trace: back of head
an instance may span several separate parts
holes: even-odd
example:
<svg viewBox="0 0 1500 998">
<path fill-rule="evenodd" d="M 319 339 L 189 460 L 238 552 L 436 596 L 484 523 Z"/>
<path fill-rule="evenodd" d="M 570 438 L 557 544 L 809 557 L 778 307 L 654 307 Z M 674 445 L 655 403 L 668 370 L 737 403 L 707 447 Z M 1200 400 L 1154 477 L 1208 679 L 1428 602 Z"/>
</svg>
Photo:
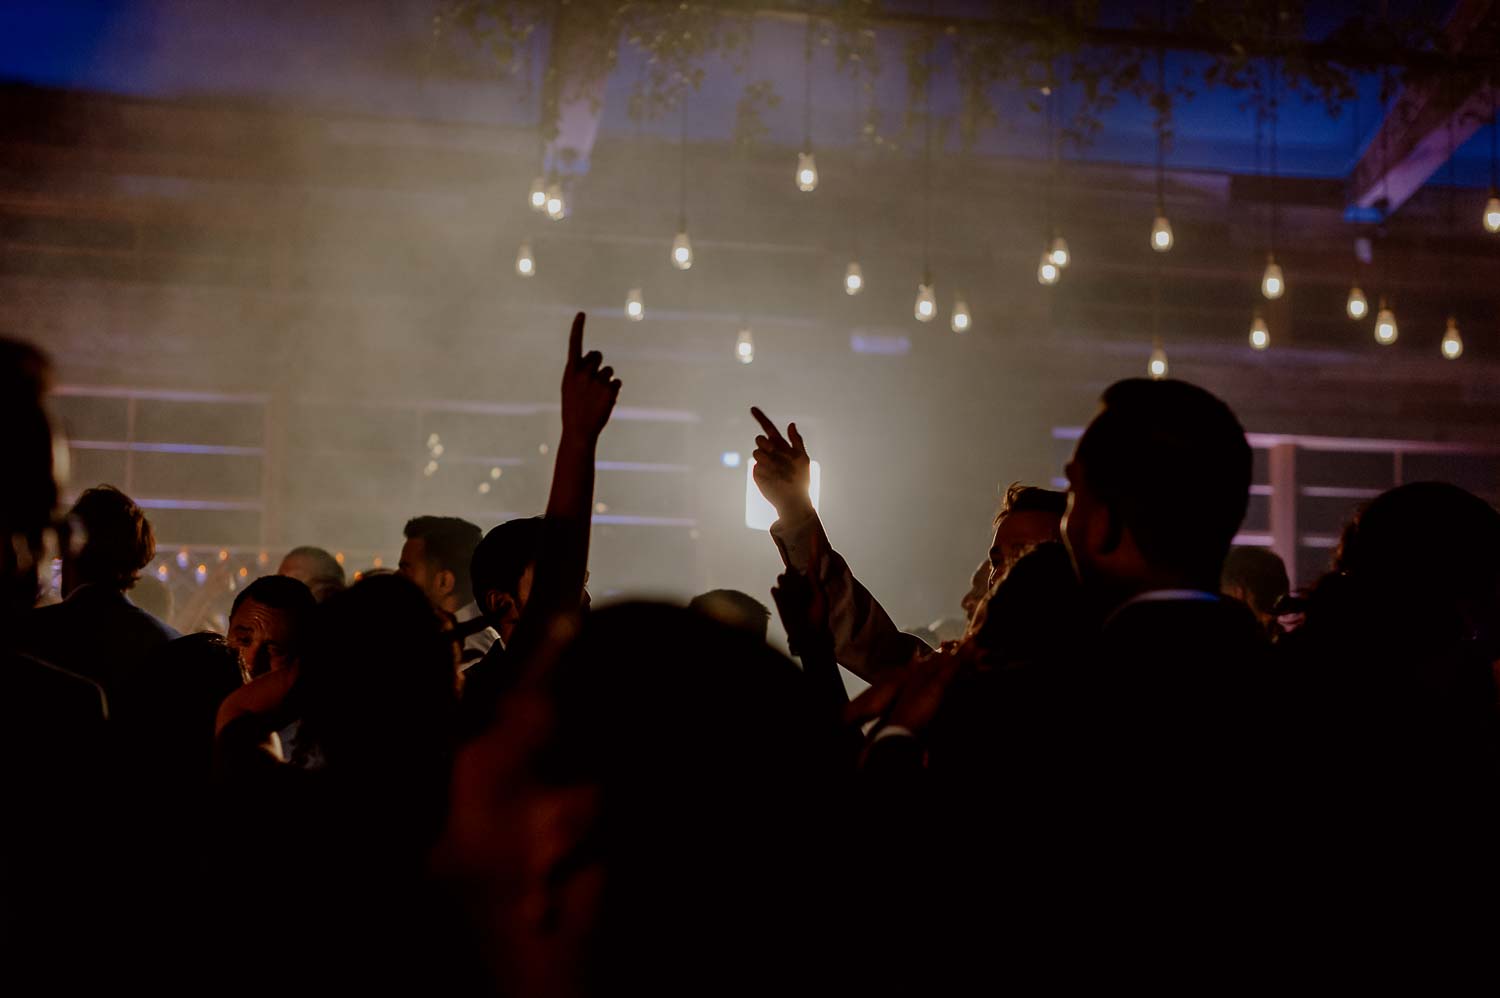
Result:
<svg viewBox="0 0 1500 998">
<path fill-rule="evenodd" d="M 1362 509 L 1346 528 L 1334 558 L 1334 570 L 1371 597 L 1412 610 L 1493 601 L 1500 581 L 1500 514 L 1482 499 L 1452 484 L 1424 481 L 1401 486 L 1382 494 Z"/>
<path fill-rule="evenodd" d="M 707 966 L 750 966 L 768 955 L 756 942 L 772 919 L 797 941 L 801 927 L 787 920 L 817 917 L 818 875 L 827 868 L 819 806 L 830 797 L 820 782 L 826 745 L 820 739 L 801 672 L 789 659 L 727 627 L 689 610 L 629 603 L 592 614 L 549 678 L 557 723 L 552 747 L 543 757 L 541 777 L 554 785 L 598 784 L 604 792 L 599 850 L 606 859 L 604 921 L 599 935 L 610 946 L 600 963 L 612 980 L 642 983 L 663 971 L 648 940 L 672 938 L 690 958 L 670 972 L 687 980 Z"/>
<path fill-rule="evenodd" d="M 977 611 L 972 637 L 989 665 L 1008 667 L 1036 664 L 1063 657 L 1072 640 L 1080 634 L 1078 584 L 1068 552 L 1061 542 L 1044 542 L 1020 556 Z"/>
<path fill-rule="evenodd" d="M 481 540 L 481 531 L 476 525 L 457 517 L 421 516 L 409 520 L 404 527 L 405 539 L 422 541 L 425 557 L 440 570 L 452 573 L 455 580 L 454 593 L 460 604 L 467 604 L 473 600 L 470 572 L 473 555 Z"/>
<path fill-rule="evenodd" d="M 76 585 L 93 584 L 125 591 L 134 585 L 142 569 L 155 557 L 155 537 L 150 523 L 140 508 L 124 493 L 111 485 L 102 485 L 83 492 L 72 507 L 71 515 L 85 530 L 85 540 L 81 551 L 73 563 L 72 572 Z"/>
<path fill-rule="evenodd" d="M 42 537 L 57 504 L 52 431 L 42 402 L 51 378 L 49 364 L 42 353 L 29 345 L 0 337 L 0 427 L 0 465 L 6 469 L 5 485 L 0 491 L 0 542 L 0 616 L 29 607 L 36 597 L 38 560 L 41 554 Z"/>
<path fill-rule="evenodd" d="M 277 573 L 300 580 L 312 593 L 316 601 L 321 602 L 333 593 L 346 589 L 346 577 L 343 567 L 334 555 L 323 549 L 315 546 L 299 546 L 288 552 L 282 560 Z"/>
<path fill-rule="evenodd" d="M 1284 562 L 1275 552 L 1263 547 L 1239 546 L 1231 549 L 1224 562 L 1221 574 L 1221 590 L 1230 594 L 1242 594 L 1253 611 L 1262 616 L 1271 614 L 1278 603 L 1289 591 L 1289 579 Z"/>
<path fill-rule="evenodd" d="M 486 610 L 485 598 L 489 592 L 516 595 L 521 578 L 537 559 L 541 548 L 543 535 L 543 519 L 539 517 L 514 519 L 491 529 L 476 546 L 471 557 L 469 574 L 473 595 Z"/>
<path fill-rule="evenodd" d="M 737 590 L 719 589 L 699 595 L 689 603 L 689 609 L 730 627 L 753 634 L 764 640 L 767 635 L 771 612 L 764 604 L 745 593 Z"/>
<path fill-rule="evenodd" d="M 1239 421 L 1227 405 L 1206 390 L 1182 381 L 1131 379 L 1116 383 L 1104 393 L 1101 411 L 1081 438 L 1075 455 L 1091 490 L 1131 534 L 1145 561 L 1161 570 L 1217 581 L 1223 561 L 1246 513 L 1252 474 L 1252 452 Z"/>
</svg>

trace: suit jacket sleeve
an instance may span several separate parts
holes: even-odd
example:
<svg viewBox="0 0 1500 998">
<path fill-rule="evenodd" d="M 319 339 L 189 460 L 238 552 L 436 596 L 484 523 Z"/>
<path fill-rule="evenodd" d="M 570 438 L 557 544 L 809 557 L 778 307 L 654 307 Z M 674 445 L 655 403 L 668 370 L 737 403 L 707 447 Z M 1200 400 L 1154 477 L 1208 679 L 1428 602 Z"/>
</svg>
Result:
<svg viewBox="0 0 1500 998">
<path fill-rule="evenodd" d="M 837 661 L 857 676 L 870 681 L 881 670 L 904 666 L 916 655 L 931 650 L 921 639 L 901 631 L 874 597 L 854 576 L 846 561 L 830 546 L 822 524 L 814 512 L 804 516 L 778 520 L 770 529 L 785 564 L 790 568 L 807 574 L 821 585 L 829 602 L 829 624 L 833 634 Z"/>
</svg>

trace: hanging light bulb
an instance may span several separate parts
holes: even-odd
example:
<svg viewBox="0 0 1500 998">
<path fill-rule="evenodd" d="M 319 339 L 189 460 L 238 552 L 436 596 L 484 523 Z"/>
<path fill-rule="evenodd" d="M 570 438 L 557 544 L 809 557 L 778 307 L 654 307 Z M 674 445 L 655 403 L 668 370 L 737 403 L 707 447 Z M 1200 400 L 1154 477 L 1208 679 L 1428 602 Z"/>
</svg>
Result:
<svg viewBox="0 0 1500 998">
<path fill-rule="evenodd" d="M 1065 268 L 1070 265 L 1071 258 L 1067 242 L 1063 237 L 1057 236 L 1052 242 L 1049 253 L 1050 258 L 1057 268 Z"/>
<path fill-rule="evenodd" d="M 1259 351 L 1267 349 L 1270 344 L 1270 333 L 1267 324 L 1262 316 L 1257 312 L 1254 317 L 1249 336 L 1249 341 L 1252 348 Z"/>
<path fill-rule="evenodd" d="M 810 152 L 799 152 L 796 175 L 796 181 L 798 189 L 803 192 L 813 192 L 818 186 L 818 173 L 814 153 Z"/>
<path fill-rule="evenodd" d="M 641 288 L 633 288 L 628 293 L 625 307 L 626 317 L 632 321 L 641 321 L 644 317 L 644 307 Z"/>
<path fill-rule="evenodd" d="M 1159 339 L 1154 345 L 1148 364 L 1148 373 L 1152 380 L 1162 380 L 1166 378 L 1168 373 L 1168 362 L 1166 353 Z"/>
<path fill-rule="evenodd" d="M 1377 315 L 1375 331 L 1375 340 L 1382 345 L 1390 345 L 1396 342 L 1399 332 L 1394 312 L 1387 305 L 1386 301 L 1382 298 L 1380 310 Z"/>
<path fill-rule="evenodd" d="M 973 320 L 967 304 L 961 296 L 955 299 L 950 325 L 953 332 L 958 333 L 964 333 L 968 331 Z"/>
<path fill-rule="evenodd" d="M 1170 222 L 1165 215 L 1159 213 L 1153 224 L 1151 235 L 1151 244 L 1153 249 L 1158 252 L 1165 253 L 1173 247 L 1174 237 Z"/>
<path fill-rule="evenodd" d="M 936 301 L 931 282 L 920 284 L 914 307 L 914 315 L 917 320 L 924 322 L 930 322 L 936 315 Z"/>
<path fill-rule="evenodd" d="M 858 262 L 851 261 L 847 266 L 844 278 L 844 288 L 847 295 L 852 296 L 859 294 L 863 290 L 864 284 L 861 266 Z"/>
<path fill-rule="evenodd" d="M 1362 291 L 1356 283 L 1351 287 L 1346 304 L 1346 313 L 1350 319 L 1358 320 L 1363 318 L 1368 313 L 1368 303 Z"/>
<path fill-rule="evenodd" d="M 1491 233 L 1500 233 L 1500 197 L 1492 190 L 1487 202 L 1484 213 L 1484 228 Z"/>
<path fill-rule="evenodd" d="M 1058 282 L 1061 271 L 1059 267 L 1053 260 L 1050 251 L 1044 251 L 1038 269 L 1038 281 L 1044 285 L 1053 285 Z"/>
<path fill-rule="evenodd" d="M 538 176 L 532 181 L 528 197 L 528 202 L 532 210 L 541 212 L 546 210 L 548 198 L 546 182 L 544 177 Z"/>
<path fill-rule="evenodd" d="M 566 202 L 560 185 L 554 184 L 548 188 L 544 207 L 548 218 L 554 221 L 559 221 L 566 217 L 567 209 Z"/>
<path fill-rule="evenodd" d="M 1447 321 L 1447 327 L 1441 342 L 1441 348 L 1442 354 L 1446 359 L 1455 360 L 1462 356 L 1464 347 L 1455 317 L 1450 316 Z"/>
<path fill-rule="evenodd" d="M 535 262 L 529 242 L 523 241 L 518 251 L 515 264 L 516 273 L 523 277 L 533 276 L 535 272 Z"/>
<path fill-rule="evenodd" d="M 1285 287 L 1283 273 L 1281 267 L 1277 264 L 1273 255 L 1268 254 L 1267 265 L 1263 276 L 1261 288 L 1264 297 L 1272 300 L 1280 298 L 1284 294 Z"/>
<path fill-rule="evenodd" d="M 691 268 L 693 261 L 693 253 L 689 237 L 685 229 L 678 232 L 672 243 L 671 258 L 673 265 L 680 270 L 686 270 Z"/>
<path fill-rule="evenodd" d="M 740 330 L 737 338 L 735 350 L 735 358 L 740 364 L 747 365 L 753 363 L 755 356 L 755 350 L 752 330 L 748 326 Z"/>
</svg>

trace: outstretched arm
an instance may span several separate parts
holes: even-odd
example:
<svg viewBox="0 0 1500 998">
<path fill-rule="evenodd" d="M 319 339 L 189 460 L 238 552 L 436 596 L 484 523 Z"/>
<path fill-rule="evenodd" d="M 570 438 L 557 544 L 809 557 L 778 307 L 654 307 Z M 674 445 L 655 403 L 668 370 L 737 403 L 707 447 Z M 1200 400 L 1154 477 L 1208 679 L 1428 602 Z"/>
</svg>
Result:
<svg viewBox="0 0 1500 998">
<path fill-rule="evenodd" d="M 822 589 L 828 600 L 828 625 L 834 636 L 836 658 L 840 664 L 867 681 L 886 669 L 904 667 L 914 656 L 930 650 L 920 639 L 901 631 L 868 590 L 853 575 L 847 563 L 829 543 L 809 497 L 810 461 L 803 438 L 794 423 L 788 426 L 786 435 L 757 407 L 751 412 L 765 433 L 756 438 L 754 477 L 758 488 L 777 511 L 778 520 L 770 530 L 787 568 L 806 574 Z"/>
</svg>

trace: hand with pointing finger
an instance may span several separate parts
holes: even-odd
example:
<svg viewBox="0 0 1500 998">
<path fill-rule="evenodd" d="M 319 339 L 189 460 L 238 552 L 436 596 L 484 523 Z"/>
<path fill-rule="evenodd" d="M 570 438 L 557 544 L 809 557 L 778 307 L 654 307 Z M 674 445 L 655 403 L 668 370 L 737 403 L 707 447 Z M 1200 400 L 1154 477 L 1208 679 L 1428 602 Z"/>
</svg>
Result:
<svg viewBox="0 0 1500 998">
<path fill-rule="evenodd" d="M 617 400 L 622 383 L 614 377 L 614 369 L 603 365 L 603 355 L 596 350 L 583 354 L 584 313 L 575 315 L 570 334 L 567 361 L 563 376 L 561 392 L 561 410 L 564 439 L 594 440 L 599 436 L 609 419 Z"/>
<path fill-rule="evenodd" d="M 753 476 L 759 490 L 782 518 L 811 512 L 810 483 L 810 460 L 803 440 L 794 423 L 788 425 L 786 436 L 759 408 L 752 408 L 751 412 L 765 433 L 756 437 Z"/>
</svg>

